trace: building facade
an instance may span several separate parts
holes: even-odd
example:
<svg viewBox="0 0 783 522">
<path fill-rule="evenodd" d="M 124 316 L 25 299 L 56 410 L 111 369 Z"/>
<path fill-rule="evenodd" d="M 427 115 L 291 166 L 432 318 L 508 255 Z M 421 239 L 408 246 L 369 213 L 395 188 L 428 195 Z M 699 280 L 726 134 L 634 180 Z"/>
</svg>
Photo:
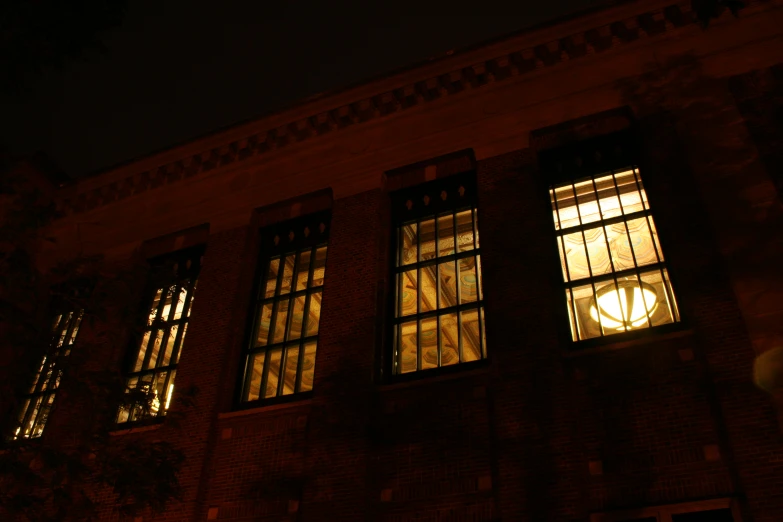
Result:
<svg viewBox="0 0 783 522">
<path fill-rule="evenodd" d="M 778 521 L 783 519 L 783 434 L 778 406 L 752 382 L 755 357 L 783 345 L 783 206 L 783 1 L 749 1 L 737 19 L 725 13 L 703 30 L 686 3 L 629 2 L 530 31 L 294 107 L 64 186 L 54 195 L 64 215 L 50 227 L 58 242 L 41 253 L 50 262 L 96 253 L 116 263 L 142 258 L 150 268 L 136 293 L 147 320 L 140 338 L 99 361 L 122 370 L 129 386 L 154 391 L 152 410 L 119 409 L 114 436 L 168 440 L 184 449 L 183 497 L 165 512 L 142 520 L 303 521 Z M 68 422 L 54 417 L 37 423 L 38 409 L 57 399 L 52 387 L 38 386 L 29 395 L 16 437 L 58 437 Z M 56 321 L 61 356 L 78 349 L 79 310 Z M 200 391 L 179 428 L 165 420 L 173 397 L 193 385 Z"/>
</svg>

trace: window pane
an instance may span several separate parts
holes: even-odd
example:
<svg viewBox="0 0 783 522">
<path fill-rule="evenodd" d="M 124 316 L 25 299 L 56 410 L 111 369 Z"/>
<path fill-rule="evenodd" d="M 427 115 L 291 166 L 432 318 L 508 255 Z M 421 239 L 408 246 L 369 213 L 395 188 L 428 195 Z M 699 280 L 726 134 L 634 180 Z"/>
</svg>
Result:
<svg viewBox="0 0 783 522">
<path fill-rule="evenodd" d="M 272 344 L 280 343 L 284 340 L 286 331 L 289 307 L 289 301 L 285 299 L 276 302 L 272 338 Z"/>
<path fill-rule="evenodd" d="M 281 295 L 289 293 L 291 290 L 294 266 L 295 256 L 292 254 L 285 257 L 284 265 L 283 270 L 283 277 L 281 283 L 279 294 Z"/>
<path fill-rule="evenodd" d="M 460 252 L 472 250 L 474 249 L 474 238 L 472 213 L 471 209 L 456 213 L 457 229 L 457 239 L 458 249 Z"/>
<path fill-rule="evenodd" d="M 397 373 L 406 373 L 416 371 L 418 364 L 417 335 L 417 321 L 400 324 L 398 333 L 396 350 L 398 350 L 397 369 Z"/>
<path fill-rule="evenodd" d="M 568 263 L 568 268 L 571 280 L 575 280 L 590 277 L 589 266 L 583 238 L 581 232 L 574 233 L 563 235 L 563 240 L 566 258 Z"/>
<path fill-rule="evenodd" d="M 300 390 L 302 392 L 311 391 L 313 387 L 315 363 L 316 363 L 316 350 L 317 342 L 313 340 L 305 343 L 304 348 L 304 358 L 302 364 L 302 372 Z"/>
<path fill-rule="evenodd" d="M 613 177 L 609 175 L 601 177 L 595 179 L 595 187 L 598 191 L 599 204 L 601 212 L 601 218 L 605 220 L 622 215 L 622 211 L 620 203 L 614 183 Z"/>
<path fill-rule="evenodd" d="M 429 260 L 435 258 L 435 222 L 433 218 L 420 223 L 419 228 L 419 249 L 420 261 Z"/>
<path fill-rule="evenodd" d="M 312 293 L 309 305 L 309 308 L 306 323 L 306 337 L 314 336 L 318 334 L 321 308 L 321 291 L 317 291 Z"/>
<path fill-rule="evenodd" d="M 292 314 L 290 321 L 290 331 L 287 337 L 288 340 L 292 340 L 299 339 L 301 336 L 302 327 L 304 318 L 304 311 L 306 299 L 306 295 L 301 295 L 294 298 L 294 302 Z"/>
<path fill-rule="evenodd" d="M 421 268 L 421 291 L 419 308 L 419 312 L 422 313 L 437 309 L 437 294 L 436 277 L 437 265 L 430 265 Z"/>
<path fill-rule="evenodd" d="M 270 260 L 269 267 L 266 280 L 266 284 L 264 297 L 268 298 L 274 296 L 277 284 L 280 259 L 281 258 L 277 257 Z"/>
<path fill-rule="evenodd" d="M 291 345 L 286 350 L 286 358 L 284 380 L 282 394 L 287 395 L 294 393 L 296 383 L 297 371 L 299 356 L 299 345 Z"/>
<path fill-rule="evenodd" d="M 595 192 L 592 181 L 593 180 L 576 183 L 574 186 L 576 190 L 578 206 L 578 211 L 581 219 L 581 223 L 584 224 L 599 221 L 601 218 L 597 201 L 597 195 Z"/>
<path fill-rule="evenodd" d="M 280 372 L 280 365 L 282 353 L 282 348 L 274 348 L 269 351 L 266 363 L 267 367 L 267 381 L 264 396 L 264 398 L 268 398 L 277 396 L 278 379 Z"/>
<path fill-rule="evenodd" d="M 323 285 L 325 274 L 325 267 L 327 251 L 327 247 L 324 246 L 317 249 L 314 263 L 313 278 L 311 282 L 311 287 L 318 287 Z"/>
<path fill-rule="evenodd" d="M 176 298 L 176 307 L 173 319 L 177 320 L 181 318 L 188 292 L 186 287 L 181 287 L 178 295 Z M 184 283 L 187 284 L 187 282 Z"/>
<path fill-rule="evenodd" d="M 171 326 L 171 327 L 167 341 L 165 351 L 163 357 L 162 366 L 167 366 L 170 364 L 171 356 L 174 350 L 179 327 L 175 324 Z"/>
<path fill-rule="evenodd" d="M 437 318 L 430 318 L 420 321 L 420 341 L 422 354 L 421 355 L 421 369 L 438 368 L 438 343 Z"/>
<path fill-rule="evenodd" d="M 457 287 L 455 261 L 449 261 L 438 264 L 438 268 L 440 283 L 440 304 L 439 308 L 445 308 L 453 306 L 457 304 L 456 286 Z"/>
<path fill-rule="evenodd" d="M 142 338 L 139 351 L 133 369 L 134 372 L 141 370 L 145 357 L 147 348 L 149 344 L 151 333 L 150 331 L 145 331 Z"/>
<path fill-rule="evenodd" d="M 637 267 L 660 262 L 656 252 L 660 250 L 657 245 L 657 238 L 654 240 L 646 217 L 639 218 L 627 221 L 627 226 L 636 261 Z M 627 248 L 629 242 L 627 237 L 625 243 L 621 244 Z"/>
<path fill-rule="evenodd" d="M 296 284 L 295 288 L 297 291 L 306 289 L 308 284 L 311 255 L 310 249 L 300 252 L 296 273 Z"/>
<path fill-rule="evenodd" d="M 158 289 L 155 295 L 151 306 L 147 324 L 151 325 L 156 318 L 160 303 L 161 296 L 163 289 Z"/>
<path fill-rule="evenodd" d="M 602 227 L 595 228 L 584 230 L 584 236 L 589 256 L 590 266 L 593 277 L 612 272 L 612 265 L 607 246 L 607 240 Z"/>
<path fill-rule="evenodd" d="M 477 280 L 476 271 L 476 257 L 470 257 L 468 258 L 460 259 L 458 263 L 460 272 L 459 278 L 460 292 L 460 304 L 475 302 L 478 298 Z"/>
<path fill-rule="evenodd" d="M 635 179 L 633 170 L 629 170 L 621 173 L 615 174 L 615 178 L 620 195 L 620 199 L 623 209 L 624 214 L 629 214 L 643 210 L 644 206 L 642 202 L 643 199 L 640 193 Z M 643 198 L 646 199 L 646 193 Z"/>
<path fill-rule="evenodd" d="M 155 368 L 157 362 L 157 358 L 159 353 L 165 330 L 157 330 L 151 348 L 151 352 L 146 368 L 147 369 Z"/>
<path fill-rule="evenodd" d="M 438 219 L 438 256 L 444 256 L 455 253 L 454 240 L 454 217 L 452 213 L 447 213 L 449 214 L 441 215 Z"/>
<path fill-rule="evenodd" d="M 460 334 L 462 342 L 462 362 L 476 361 L 482 358 L 481 340 L 480 336 L 481 334 L 479 326 L 479 311 L 474 309 L 460 313 L 461 327 Z"/>
<path fill-rule="evenodd" d="M 400 264 L 405 265 L 417 262 L 418 255 L 417 254 L 418 250 L 417 223 L 411 223 L 400 228 L 400 237 L 402 244 L 401 260 Z"/>
<path fill-rule="evenodd" d="M 265 346 L 268 342 L 271 324 L 272 314 L 274 306 L 274 303 L 270 302 L 263 305 L 259 314 L 258 319 L 256 346 Z"/>
<path fill-rule="evenodd" d="M 260 352 L 250 357 L 250 361 L 248 369 L 249 374 L 249 382 L 245 394 L 245 400 L 250 401 L 257 400 L 259 396 L 263 374 L 264 364 L 266 352 Z"/>
<path fill-rule="evenodd" d="M 459 353 L 459 335 L 457 313 L 452 313 L 440 316 L 439 320 L 440 326 L 440 333 L 439 337 L 441 356 L 441 366 L 452 365 L 460 362 Z"/>
<path fill-rule="evenodd" d="M 417 270 L 413 269 L 402 273 L 398 275 L 398 296 L 399 316 L 403 317 L 417 313 Z"/>
<path fill-rule="evenodd" d="M 635 267 L 633 250 L 629 242 L 628 235 L 625 222 L 619 222 L 605 227 L 605 232 L 609 243 L 615 270 L 619 271 Z"/>
</svg>

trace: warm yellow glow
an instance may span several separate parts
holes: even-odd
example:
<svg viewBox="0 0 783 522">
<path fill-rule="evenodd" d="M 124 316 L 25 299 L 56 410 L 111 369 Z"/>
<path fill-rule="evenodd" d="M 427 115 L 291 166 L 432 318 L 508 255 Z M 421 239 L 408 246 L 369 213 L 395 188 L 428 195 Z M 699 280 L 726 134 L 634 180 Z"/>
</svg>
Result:
<svg viewBox="0 0 783 522">
<path fill-rule="evenodd" d="M 657 307 L 657 292 L 651 285 L 634 281 L 618 281 L 615 287 L 615 283 L 610 283 L 597 291 L 597 299 L 591 304 L 590 315 L 593 320 L 598 321 L 600 312 L 600 324 L 605 328 L 614 329 L 621 331 L 646 325 L 649 317 L 654 313 Z"/>
<path fill-rule="evenodd" d="M 165 410 L 168 410 L 171 400 L 173 394 L 174 384 L 172 383 L 173 384 L 169 384 L 167 398 L 166 396 Z"/>
</svg>

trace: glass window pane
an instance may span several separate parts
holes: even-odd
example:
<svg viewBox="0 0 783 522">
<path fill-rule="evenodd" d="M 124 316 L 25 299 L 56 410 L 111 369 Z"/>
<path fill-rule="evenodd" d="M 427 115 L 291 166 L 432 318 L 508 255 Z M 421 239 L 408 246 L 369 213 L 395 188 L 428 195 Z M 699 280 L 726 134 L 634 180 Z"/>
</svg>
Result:
<svg viewBox="0 0 783 522">
<path fill-rule="evenodd" d="M 411 223 L 400 228 L 399 230 L 402 247 L 400 264 L 404 265 L 416 263 L 418 258 L 418 248 L 417 223 Z"/>
<path fill-rule="evenodd" d="M 574 288 L 568 293 L 569 305 L 575 311 L 575 320 L 576 324 L 575 341 L 578 334 L 578 339 L 585 339 L 600 336 L 601 332 L 597 319 L 592 318 L 590 312 L 593 301 L 593 290 L 591 285 L 584 285 Z"/>
<path fill-rule="evenodd" d="M 289 300 L 287 299 L 276 301 L 275 309 L 276 307 L 272 338 L 272 344 L 280 343 L 284 340 L 287 327 L 288 314 L 289 308 Z"/>
<path fill-rule="evenodd" d="M 146 364 L 146 369 L 156 368 L 156 366 L 158 355 L 159 354 L 165 330 L 157 330 L 156 335 L 153 341 L 151 354 L 147 366 Z"/>
<path fill-rule="evenodd" d="M 477 269 L 476 271 L 478 283 L 478 297 L 481 301 L 484 299 L 483 288 L 483 277 L 481 255 L 476 256 Z"/>
<path fill-rule="evenodd" d="M 583 238 L 581 232 L 574 233 L 563 235 L 563 245 L 565 250 L 565 254 L 568 264 L 568 268 L 571 280 L 575 280 L 590 277 L 589 266 Z"/>
<path fill-rule="evenodd" d="M 438 368 L 438 343 L 437 318 L 430 318 L 420 321 L 420 332 L 419 330 L 421 349 L 421 369 Z"/>
<path fill-rule="evenodd" d="M 479 239 L 480 236 L 478 224 L 478 209 L 474 208 L 473 210 L 474 220 L 474 226 L 475 246 L 476 248 L 480 248 L 480 244 Z"/>
<path fill-rule="evenodd" d="M 281 258 L 277 257 L 270 260 L 266 281 L 266 284 L 264 298 L 274 297 L 277 284 L 278 275 L 279 267 L 280 259 Z"/>
<path fill-rule="evenodd" d="M 420 223 L 419 228 L 419 249 L 420 261 L 434 259 L 436 254 L 435 243 L 435 222 L 433 218 Z"/>
<path fill-rule="evenodd" d="M 304 358 L 302 362 L 302 372 L 300 390 L 302 392 L 312 391 L 314 379 L 314 372 L 316 360 L 316 352 L 317 342 L 313 340 L 305 343 L 304 348 Z"/>
<path fill-rule="evenodd" d="M 306 299 L 306 295 L 301 295 L 294 298 L 294 301 L 292 315 L 290 319 L 290 329 L 288 337 L 287 335 L 287 340 L 292 340 L 299 339 L 301 335 L 303 321 L 304 319 L 304 311 Z"/>
<path fill-rule="evenodd" d="M 437 225 L 438 227 L 438 256 L 444 256 L 455 253 L 454 226 L 454 215 L 450 213 L 439 216 Z"/>
<path fill-rule="evenodd" d="M 151 325 L 154 320 L 155 320 L 160 303 L 161 296 L 163 289 L 158 289 L 153 300 L 148 318 L 147 325 Z"/>
<path fill-rule="evenodd" d="M 460 304 L 475 302 L 478 298 L 478 294 L 476 270 L 476 257 L 462 258 L 458 262 L 459 268 Z"/>
<path fill-rule="evenodd" d="M 297 373 L 297 368 L 299 357 L 299 345 L 293 345 L 286 348 L 286 357 L 284 378 L 282 394 L 287 395 L 294 393 L 295 389 Z"/>
<path fill-rule="evenodd" d="M 409 373 L 417 370 L 418 364 L 417 333 L 417 322 L 412 322 L 402 323 L 399 327 L 396 350 L 398 350 L 397 373 Z"/>
<path fill-rule="evenodd" d="M 439 337 L 441 356 L 441 367 L 460 363 L 459 352 L 459 334 L 457 314 L 452 313 L 440 316 L 439 321 L 440 333 Z"/>
<path fill-rule="evenodd" d="M 399 316 L 405 316 L 417 313 L 417 270 L 413 269 L 402 273 L 398 275 L 398 284 L 399 292 L 398 296 Z"/>
<path fill-rule="evenodd" d="M 457 303 L 456 286 L 457 288 L 456 273 L 456 268 L 454 260 L 438 264 L 438 270 L 440 282 L 440 309 L 455 306 Z"/>
<path fill-rule="evenodd" d="M 178 364 L 179 355 L 181 354 L 181 348 L 184 344 L 188 325 L 186 322 L 183 326 L 182 332 L 179 344 L 175 346 L 175 351 L 172 355 L 172 359 L 171 364 Z"/>
<path fill-rule="evenodd" d="M 294 266 L 295 259 L 295 255 L 292 254 L 285 257 L 283 269 L 283 277 L 281 283 L 279 294 L 281 295 L 289 293 L 291 290 Z"/>
<path fill-rule="evenodd" d="M 274 304 L 272 301 L 264 304 L 261 309 L 258 318 L 256 346 L 263 346 L 267 345 L 271 326 L 271 321 Z"/>
<path fill-rule="evenodd" d="M 266 352 L 261 352 L 250 356 L 250 361 L 248 365 L 249 381 L 245 394 L 245 401 L 253 401 L 258 399 L 259 397 L 263 374 L 264 364 Z"/>
<path fill-rule="evenodd" d="M 421 287 L 419 309 L 421 313 L 437 309 L 437 290 L 436 277 L 437 265 L 430 265 L 421 268 L 420 272 L 421 276 Z"/>
<path fill-rule="evenodd" d="M 280 367 L 282 352 L 282 348 L 275 348 L 270 350 L 269 350 L 266 363 L 267 367 L 267 380 L 264 398 L 268 398 L 277 396 L 278 379 L 280 372 Z"/>
<path fill-rule="evenodd" d="M 597 197 L 591 180 L 574 184 L 577 193 L 578 209 L 582 224 L 599 221 L 601 218 L 597 201 Z"/>
<path fill-rule="evenodd" d="M 644 209 L 641 196 L 635 179 L 633 170 L 629 170 L 614 175 L 620 195 L 620 199 L 623 209 L 623 213 L 627 215 Z"/>
<path fill-rule="evenodd" d="M 179 293 L 176 299 L 176 307 L 173 319 L 177 320 L 181 318 L 188 292 L 186 287 L 180 287 Z M 187 285 L 188 283 L 187 281 L 182 285 Z"/>
<path fill-rule="evenodd" d="M 321 305 L 322 291 L 315 291 L 311 295 L 306 322 L 306 337 L 314 336 L 318 334 L 319 328 Z"/>
<path fill-rule="evenodd" d="M 620 222 L 604 227 L 605 233 L 608 240 L 615 271 L 619 271 L 635 267 L 633 250 L 629 242 L 625 222 Z"/>
<path fill-rule="evenodd" d="M 462 352 L 461 361 L 464 362 L 476 361 L 482 358 L 481 339 L 480 337 L 481 333 L 479 326 L 479 313 L 478 309 L 465 311 L 460 313 L 460 334 L 462 342 Z"/>
<path fill-rule="evenodd" d="M 601 212 L 601 218 L 605 220 L 622 215 L 622 210 L 613 179 L 611 175 L 595 178 L 595 187 L 598 192 L 599 204 Z"/>
<path fill-rule="evenodd" d="M 462 252 L 472 250 L 474 249 L 474 238 L 473 227 L 472 210 L 465 210 L 456 214 L 457 228 L 457 239 L 458 251 Z"/>
<path fill-rule="evenodd" d="M 642 266 L 659 262 L 657 255 L 657 246 L 654 241 L 646 217 L 636 218 L 626 222 L 630 237 L 630 242 L 633 248 L 637 266 Z M 625 246 L 629 242 L 626 237 Z"/>
<path fill-rule="evenodd" d="M 149 344 L 151 333 L 150 331 L 145 331 L 142 338 L 139 351 L 135 362 L 133 371 L 135 372 L 141 370 L 145 357 L 148 344 Z"/>
<path fill-rule="evenodd" d="M 325 274 L 325 267 L 327 251 L 327 246 L 317 248 L 314 262 L 313 277 L 311 283 L 311 287 L 316 287 L 323 286 Z"/>
<path fill-rule="evenodd" d="M 158 318 L 161 321 L 168 321 L 171 319 L 172 307 L 172 302 L 174 295 L 176 291 L 176 285 L 165 288 L 162 298 L 164 302 L 161 314 Z"/>
<path fill-rule="evenodd" d="M 590 266 L 593 277 L 612 272 L 612 264 L 607 247 L 607 242 L 602 226 L 596 228 L 588 229 L 583 232 L 589 256 Z"/>
<path fill-rule="evenodd" d="M 171 355 L 174 349 L 179 326 L 175 324 L 171 326 L 168 338 L 166 342 L 166 346 L 162 362 L 162 366 L 167 367 L 170 363 Z"/>
<path fill-rule="evenodd" d="M 296 284 L 295 289 L 297 291 L 306 289 L 308 284 L 311 255 L 311 250 L 307 249 L 300 252 L 296 273 Z"/>
<path fill-rule="evenodd" d="M 574 197 L 574 189 L 572 185 L 568 185 L 554 189 L 556 198 L 560 224 L 560 228 L 564 229 L 579 225 L 579 215 Z M 554 219 L 557 220 L 557 215 Z"/>
</svg>

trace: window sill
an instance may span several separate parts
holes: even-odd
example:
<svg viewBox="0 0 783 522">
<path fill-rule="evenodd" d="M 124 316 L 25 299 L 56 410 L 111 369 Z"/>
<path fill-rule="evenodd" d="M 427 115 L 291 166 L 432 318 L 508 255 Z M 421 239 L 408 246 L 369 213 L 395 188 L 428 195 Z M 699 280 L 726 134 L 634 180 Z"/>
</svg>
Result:
<svg viewBox="0 0 783 522">
<path fill-rule="evenodd" d="M 312 405 L 312 397 L 308 397 L 295 400 L 272 404 L 262 404 L 255 407 L 247 408 L 228 412 L 218 413 L 218 419 L 228 419 L 232 418 L 259 414 L 271 411 L 275 411 L 289 409 L 294 409 L 300 407 Z"/>
<path fill-rule="evenodd" d="M 570 350 L 565 350 L 563 354 L 563 358 L 572 358 L 619 350 L 632 347 L 646 345 L 674 339 L 693 336 L 695 331 L 692 329 L 679 329 L 657 333 L 653 333 L 638 338 L 616 341 L 585 348 L 574 348 Z"/>
<path fill-rule="evenodd" d="M 451 367 L 447 373 L 441 373 L 435 370 L 427 370 L 420 372 L 408 374 L 406 378 L 378 385 L 377 389 L 381 392 L 436 383 L 481 375 L 485 375 L 490 373 L 489 360 L 485 359 L 476 363 L 462 363 L 472 365 L 468 368 L 462 368 L 458 365 Z"/>
<path fill-rule="evenodd" d="M 110 432 L 110 436 L 121 436 L 133 433 L 140 433 L 149 431 L 153 431 L 158 429 L 162 426 L 162 422 L 155 422 L 157 423 L 136 426 L 132 426 L 124 429 L 118 429 Z"/>
</svg>

